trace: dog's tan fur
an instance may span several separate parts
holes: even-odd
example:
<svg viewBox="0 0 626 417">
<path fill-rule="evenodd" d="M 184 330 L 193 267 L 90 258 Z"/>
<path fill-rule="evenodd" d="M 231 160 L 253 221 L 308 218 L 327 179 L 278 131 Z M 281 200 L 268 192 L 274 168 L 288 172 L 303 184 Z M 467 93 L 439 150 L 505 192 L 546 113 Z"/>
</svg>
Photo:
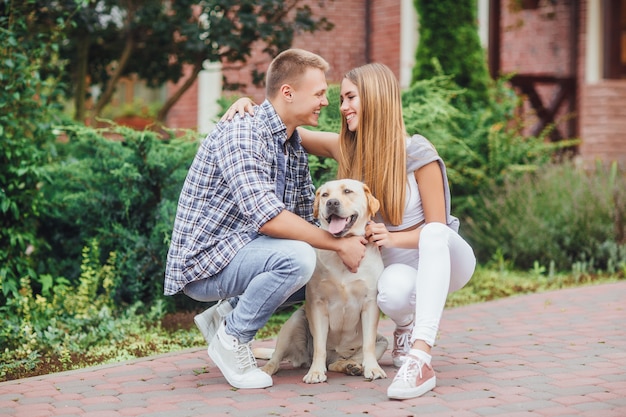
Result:
<svg viewBox="0 0 626 417">
<path fill-rule="evenodd" d="M 377 292 L 377 281 L 383 269 L 383 265 L 379 250 L 375 245 L 368 244 L 365 256 L 356 273 L 350 272 L 334 251 L 318 250 L 316 269 L 306 288 L 306 304 L 291 315 L 278 334 L 276 347 L 270 360 L 262 369 L 271 375 L 277 372 L 281 361 L 289 360 L 295 368 L 310 364 L 310 369 L 302 380 L 307 383 L 319 383 L 327 380 L 326 370 L 353 375 L 363 375 L 368 379 L 387 378 L 384 370 L 379 366 L 378 361 L 389 344 L 385 337 L 377 334 L 379 311 L 376 300 Z M 352 224 L 347 223 L 345 229 L 333 234 L 337 236 L 364 235 L 366 224 L 379 208 L 379 203 L 364 183 L 353 180 L 339 180 L 326 183 L 317 190 L 314 208 L 314 213 L 325 230 L 329 229 L 329 219 L 332 215 L 355 220 Z"/>
</svg>

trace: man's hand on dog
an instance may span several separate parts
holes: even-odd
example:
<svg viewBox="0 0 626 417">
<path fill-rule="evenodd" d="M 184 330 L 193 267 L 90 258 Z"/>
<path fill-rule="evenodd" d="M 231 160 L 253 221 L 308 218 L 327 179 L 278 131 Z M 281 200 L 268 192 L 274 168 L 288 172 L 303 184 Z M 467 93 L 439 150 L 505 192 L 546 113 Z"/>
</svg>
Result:
<svg viewBox="0 0 626 417">
<path fill-rule="evenodd" d="M 353 236 L 352 237 L 338 238 L 341 242 L 341 246 L 337 253 L 345 265 L 351 272 L 356 273 L 361 262 L 365 255 L 367 240 L 364 236 Z"/>
</svg>

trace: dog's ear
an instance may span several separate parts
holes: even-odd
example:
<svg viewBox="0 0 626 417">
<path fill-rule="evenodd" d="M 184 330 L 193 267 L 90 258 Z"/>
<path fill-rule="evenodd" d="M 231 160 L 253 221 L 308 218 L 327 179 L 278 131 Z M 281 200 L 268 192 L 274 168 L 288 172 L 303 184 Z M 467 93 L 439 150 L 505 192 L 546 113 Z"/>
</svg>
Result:
<svg viewBox="0 0 626 417">
<path fill-rule="evenodd" d="M 320 191 L 319 187 L 316 191 L 315 196 L 313 208 L 313 216 L 318 219 L 319 211 Z"/>
<path fill-rule="evenodd" d="M 380 207 L 380 203 L 378 199 L 375 198 L 371 192 L 370 188 L 366 185 L 365 184 L 363 185 L 368 204 L 368 214 L 370 218 L 374 216 L 378 211 Z"/>
</svg>

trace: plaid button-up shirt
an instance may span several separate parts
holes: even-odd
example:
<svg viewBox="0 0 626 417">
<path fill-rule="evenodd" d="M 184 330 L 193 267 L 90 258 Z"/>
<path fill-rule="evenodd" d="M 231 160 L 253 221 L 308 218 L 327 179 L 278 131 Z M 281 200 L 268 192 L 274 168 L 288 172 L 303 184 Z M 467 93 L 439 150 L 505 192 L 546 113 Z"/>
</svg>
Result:
<svg viewBox="0 0 626 417">
<path fill-rule="evenodd" d="M 232 122 L 220 122 L 208 137 L 203 140 L 188 173 L 180 195 L 166 266 L 164 289 L 165 296 L 179 293 L 187 283 L 212 276 L 221 271 L 244 245 L 259 236 L 259 229 L 267 222 L 286 209 L 300 216 L 309 222 L 315 223 L 312 212 L 314 196 L 314 187 L 311 180 L 307 154 L 300 144 L 300 138 L 296 130 L 291 138 L 287 138 L 286 127 L 267 99 L 254 110 L 255 116 L 236 117 Z M 284 169 L 284 196 L 281 200 L 277 195 L 277 182 L 281 169 Z M 277 156 L 279 152 L 285 155 L 285 166 L 281 167 Z"/>
</svg>

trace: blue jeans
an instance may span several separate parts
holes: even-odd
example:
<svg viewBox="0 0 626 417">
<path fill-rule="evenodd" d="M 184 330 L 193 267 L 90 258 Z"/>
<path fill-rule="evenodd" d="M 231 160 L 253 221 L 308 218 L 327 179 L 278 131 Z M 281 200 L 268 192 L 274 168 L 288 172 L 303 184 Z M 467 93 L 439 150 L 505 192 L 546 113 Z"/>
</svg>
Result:
<svg viewBox="0 0 626 417">
<path fill-rule="evenodd" d="M 314 271 L 316 260 L 316 254 L 314 248 L 302 241 L 282 239 L 260 236 L 241 249 L 227 266 L 219 273 L 211 277 L 191 282 L 184 287 L 183 292 L 189 297 L 198 301 L 207 302 L 238 297 L 238 301 L 233 311 L 226 319 L 226 333 L 236 337 L 242 344 L 252 340 L 259 329 L 265 325 L 276 309 L 308 282 Z"/>
</svg>

